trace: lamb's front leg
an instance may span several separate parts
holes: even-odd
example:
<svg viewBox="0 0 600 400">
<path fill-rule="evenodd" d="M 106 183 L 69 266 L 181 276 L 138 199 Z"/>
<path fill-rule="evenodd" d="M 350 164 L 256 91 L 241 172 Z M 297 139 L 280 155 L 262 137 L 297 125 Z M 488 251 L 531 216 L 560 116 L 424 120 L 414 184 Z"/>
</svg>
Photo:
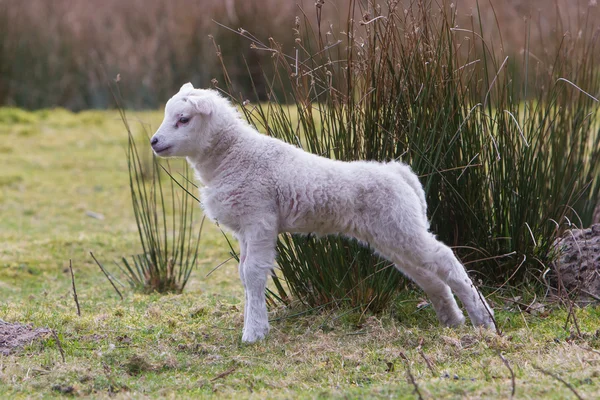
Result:
<svg viewBox="0 0 600 400">
<path fill-rule="evenodd" d="M 248 302 L 247 291 L 245 287 L 244 269 L 244 265 L 246 257 L 247 251 L 247 244 L 243 237 L 237 237 L 240 246 L 239 267 L 239 272 L 240 278 L 244 287 L 245 294 L 244 313 L 244 326 L 246 323 L 246 318 L 248 314 L 247 310 Z"/>
<path fill-rule="evenodd" d="M 269 325 L 266 304 L 265 291 L 268 273 L 274 268 L 275 255 L 276 235 L 275 237 L 266 239 L 245 238 L 241 241 L 245 243 L 246 252 L 244 261 L 240 266 L 240 275 L 242 279 L 246 293 L 246 299 L 244 325 L 242 341 L 251 343 L 264 338 L 269 333 Z"/>
</svg>

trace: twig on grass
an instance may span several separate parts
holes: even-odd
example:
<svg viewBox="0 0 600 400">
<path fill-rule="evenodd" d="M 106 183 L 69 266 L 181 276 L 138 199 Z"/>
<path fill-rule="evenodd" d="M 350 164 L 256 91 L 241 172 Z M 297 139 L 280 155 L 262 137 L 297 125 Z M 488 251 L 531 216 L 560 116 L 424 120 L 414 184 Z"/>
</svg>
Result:
<svg viewBox="0 0 600 400">
<path fill-rule="evenodd" d="M 268 322 L 276 322 L 281 320 L 285 320 L 293 318 L 310 313 L 314 311 L 317 311 L 333 303 L 333 301 L 331 301 L 315 307 L 287 316 L 284 316 L 268 320 L 270 321 Z"/>
<path fill-rule="evenodd" d="M 413 386 L 418 399 L 423 400 L 423 398 L 420 392 L 419 388 L 413 375 L 412 374 L 409 363 L 409 360 L 403 352 L 400 352 L 400 356 L 403 360 L 405 365 L 406 371 L 409 381 Z"/>
<path fill-rule="evenodd" d="M 78 298 L 76 290 L 74 274 L 72 266 L 72 261 L 70 258 L 69 263 L 69 267 L 71 275 L 72 281 L 72 283 L 73 297 L 76 304 L 77 310 L 77 316 L 81 316 L 80 306 L 78 300 Z"/>
<path fill-rule="evenodd" d="M 213 325 L 209 325 L 213 328 L 223 330 L 233 331 L 237 331 L 237 329 L 236 328 L 232 328 L 222 327 L 212 324 Z"/>
<path fill-rule="evenodd" d="M 346 336 L 361 335 L 367 334 L 369 332 L 366 330 L 361 330 L 359 331 L 347 333 L 345 334 Z"/>
<path fill-rule="evenodd" d="M 534 369 L 538 370 L 544 374 L 553 378 L 564 384 L 579 400 L 583 400 L 583 399 L 571 384 L 567 382 L 563 379 L 557 375 L 538 366 L 534 365 L 533 364 Z"/>
<path fill-rule="evenodd" d="M 114 289 L 120 297 L 121 299 L 122 301 L 123 299 L 123 297 L 121 293 L 116 286 L 112 280 L 109 275 L 101 264 L 95 257 L 91 251 L 90 254 L 91 256 L 99 267 L 106 277 L 111 284 Z"/>
<path fill-rule="evenodd" d="M 424 360 L 428 368 L 431 372 L 433 376 L 437 376 L 437 372 L 430 359 L 427 357 L 422 349 L 423 342 L 423 338 L 420 338 L 419 343 L 418 347 L 417 345 L 417 350 L 419 354 Z"/>
<path fill-rule="evenodd" d="M 66 361 L 64 351 L 58 336 L 55 330 L 51 330 L 53 336 L 58 348 L 62 358 L 63 363 L 67 362 Z"/>
<path fill-rule="evenodd" d="M 219 374 L 215 377 L 211 379 L 211 382 L 213 382 L 217 380 L 225 377 L 229 375 L 234 372 L 237 368 L 237 366 L 234 366 L 229 369 Z"/>
<path fill-rule="evenodd" d="M 514 372 L 507 359 L 503 356 L 499 350 L 496 352 L 510 372 L 511 376 L 511 383 L 512 387 L 511 394 L 511 399 L 515 397 L 514 396 L 516 391 L 516 385 L 515 376 Z"/>
<path fill-rule="evenodd" d="M 437 376 L 437 372 L 430 359 L 425 354 L 422 349 L 418 349 L 418 352 L 420 355 L 424 360 L 428 368 L 434 376 Z"/>
</svg>

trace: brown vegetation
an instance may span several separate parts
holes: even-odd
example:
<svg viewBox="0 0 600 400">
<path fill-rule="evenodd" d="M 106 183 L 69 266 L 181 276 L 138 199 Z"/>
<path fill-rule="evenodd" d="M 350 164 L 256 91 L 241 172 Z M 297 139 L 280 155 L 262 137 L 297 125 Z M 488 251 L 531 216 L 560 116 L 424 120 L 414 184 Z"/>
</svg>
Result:
<svg viewBox="0 0 600 400">
<path fill-rule="evenodd" d="M 251 49 L 251 41 L 239 34 L 240 27 L 246 30 L 260 42 L 269 43 L 270 36 L 282 44 L 284 51 L 293 54 L 295 18 L 314 20 L 318 10 L 322 12 L 322 24 L 337 33 L 346 31 L 349 0 L 315 2 L 306 0 L 291 1 L 265 0 L 238 1 L 232 0 L 175 0 L 168 2 L 156 0 L 92 0 L 84 2 L 74 2 L 67 0 L 0 0 L 0 104 L 34 108 L 60 106 L 75 109 L 112 106 L 112 100 L 105 83 L 120 74 L 122 87 L 129 106 L 140 108 L 156 107 L 165 101 L 182 82 L 191 81 L 197 86 L 210 86 L 213 79 L 221 80 L 221 70 L 213 43 L 208 35 L 213 35 L 226 64 L 232 81 L 240 91 L 250 92 L 251 77 L 262 96 L 267 90 L 261 67 L 268 73 L 272 65 L 270 51 Z M 479 7 L 484 32 L 491 32 L 495 49 L 518 54 L 524 47 L 529 28 L 531 52 L 538 58 L 553 54 L 559 37 L 584 35 L 588 21 L 600 16 L 594 1 L 555 0 L 550 8 L 545 0 L 511 0 L 492 6 L 493 2 L 481 1 Z M 477 21 L 477 0 L 459 0 L 454 2 L 444 1 L 445 6 L 456 8 L 458 28 L 472 29 L 472 14 Z M 360 18 L 368 9 L 367 2 L 361 1 L 355 15 Z M 406 4 L 417 6 L 419 2 L 405 0 Z M 502 41 L 497 33 L 496 24 L 500 30 Z"/>
</svg>

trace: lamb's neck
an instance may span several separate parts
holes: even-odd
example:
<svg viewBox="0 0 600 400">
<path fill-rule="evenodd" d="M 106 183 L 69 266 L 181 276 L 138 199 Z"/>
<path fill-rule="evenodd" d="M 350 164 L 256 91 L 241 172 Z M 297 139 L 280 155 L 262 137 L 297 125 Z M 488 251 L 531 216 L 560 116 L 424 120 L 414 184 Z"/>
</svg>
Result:
<svg viewBox="0 0 600 400">
<path fill-rule="evenodd" d="M 243 147 L 245 136 L 243 127 L 228 127 L 223 129 L 215 135 L 215 139 L 208 149 L 200 155 L 193 157 L 187 157 L 189 163 L 194 169 L 198 178 L 204 186 L 209 186 L 220 175 L 224 173 L 228 165 L 231 165 L 237 151 Z"/>
</svg>

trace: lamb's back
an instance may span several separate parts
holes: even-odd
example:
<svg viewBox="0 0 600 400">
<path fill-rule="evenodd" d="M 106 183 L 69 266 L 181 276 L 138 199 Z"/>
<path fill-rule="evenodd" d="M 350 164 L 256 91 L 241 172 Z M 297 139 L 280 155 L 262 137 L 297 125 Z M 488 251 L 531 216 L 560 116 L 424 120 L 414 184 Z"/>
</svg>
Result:
<svg viewBox="0 0 600 400">
<path fill-rule="evenodd" d="M 393 210 L 399 205 L 398 199 L 414 200 L 400 202 L 405 204 L 420 203 L 411 184 L 407 184 L 405 177 L 392 165 L 365 161 L 344 162 L 330 159 L 312 154 L 279 140 L 261 135 L 255 137 L 250 149 L 239 155 L 244 171 L 238 171 L 244 190 L 232 192 L 244 195 L 244 203 L 253 208 L 274 211 L 277 219 L 280 231 L 331 233 L 349 229 L 354 221 L 360 218 L 370 218 L 370 213 L 379 214 L 383 208 Z"/>
</svg>

